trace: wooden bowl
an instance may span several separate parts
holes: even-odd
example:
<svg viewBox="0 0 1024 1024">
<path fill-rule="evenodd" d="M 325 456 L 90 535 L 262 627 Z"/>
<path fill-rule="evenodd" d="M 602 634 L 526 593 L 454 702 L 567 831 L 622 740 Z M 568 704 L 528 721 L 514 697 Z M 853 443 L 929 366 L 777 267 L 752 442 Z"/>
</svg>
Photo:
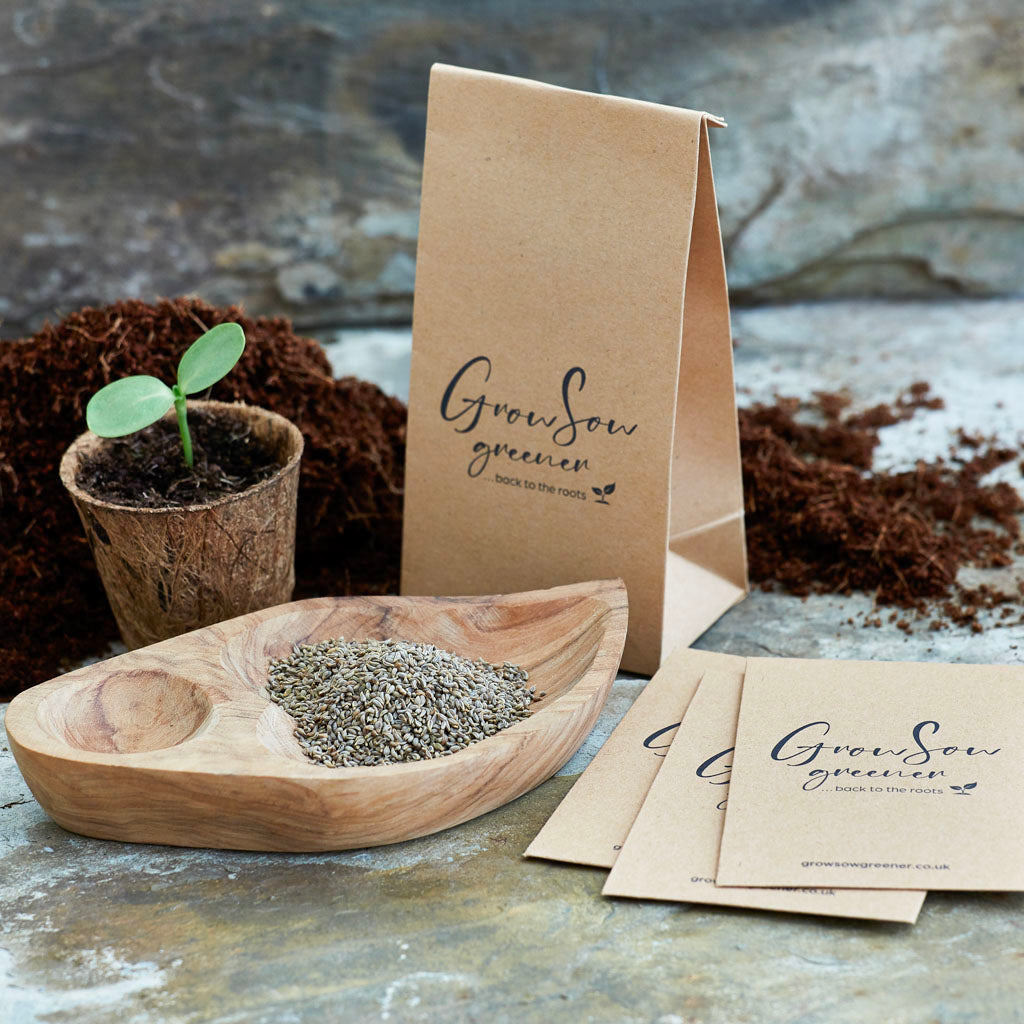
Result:
<svg viewBox="0 0 1024 1024">
<path fill-rule="evenodd" d="M 395 597 L 316 598 L 258 611 L 71 672 L 22 693 L 10 704 L 5 723 L 12 751 L 31 791 L 52 819 L 73 832 L 122 841 L 251 850 L 324 851 L 393 843 L 448 828 L 509 802 L 553 775 L 578 749 L 594 725 L 617 672 L 627 629 L 627 597 L 620 579 L 496 597 L 439 598 Z M 523 665 L 543 699 L 534 702 L 529 718 L 451 755 L 417 762 L 358 768 L 330 768 L 309 762 L 292 736 L 293 720 L 264 694 L 269 660 L 288 654 L 294 642 L 312 642 L 342 636 L 348 639 L 393 638 L 431 643 L 470 657 Z"/>
</svg>

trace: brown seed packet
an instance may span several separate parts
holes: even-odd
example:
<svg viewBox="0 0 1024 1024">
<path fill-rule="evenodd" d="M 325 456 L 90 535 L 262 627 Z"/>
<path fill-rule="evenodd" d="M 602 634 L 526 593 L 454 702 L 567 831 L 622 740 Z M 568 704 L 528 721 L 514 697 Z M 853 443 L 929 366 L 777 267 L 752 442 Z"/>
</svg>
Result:
<svg viewBox="0 0 1024 1024">
<path fill-rule="evenodd" d="M 788 885 L 1024 891 L 1024 861 L 1021 850 L 1024 761 L 1020 753 L 1024 719 L 1024 666 L 807 660 L 759 658 L 748 660 L 718 875 L 723 884 L 764 886 Z"/>
<path fill-rule="evenodd" d="M 722 667 L 743 674 L 744 658 L 683 648 L 671 653 L 524 854 L 528 856 L 610 868 L 615 861 L 650 786 L 665 759 L 674 734 L 705 670 Z"/>
<path fill-rule="evenodd" d="M 926 894 L 920 891 L 820 888 L 725 888 L 716 886 L 716 868 L 729 791 L 729 780 L 743 677 L 743 666 L 731 669 L 717 668 L 706 671 L 675 735 L 660 772 L 655 778 L 602 891 L 607 895 L 682 901 L 782 911 L 914 923 Z"/>
</svg>

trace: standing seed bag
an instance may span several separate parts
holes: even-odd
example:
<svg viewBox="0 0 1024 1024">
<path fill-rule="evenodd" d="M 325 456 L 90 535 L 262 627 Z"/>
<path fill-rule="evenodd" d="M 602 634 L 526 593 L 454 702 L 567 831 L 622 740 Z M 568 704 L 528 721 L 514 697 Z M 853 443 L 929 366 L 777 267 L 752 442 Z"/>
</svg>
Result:
<svg viewBox="0 0 1024 1024">
<path fill-rule="evenodd" d="M 485 594 L 542 588 L 589 579 L 622 576 L 629 590 L 630 618 L 623 668 L 652 674 L 670 648 L 692 641 L 747 592 L 742 495 L 726 283 L 708 142 L 711 115 L 437 64 L 431 73 L 415 295 L 401 588 L 404 594 Z"/>
</svg>

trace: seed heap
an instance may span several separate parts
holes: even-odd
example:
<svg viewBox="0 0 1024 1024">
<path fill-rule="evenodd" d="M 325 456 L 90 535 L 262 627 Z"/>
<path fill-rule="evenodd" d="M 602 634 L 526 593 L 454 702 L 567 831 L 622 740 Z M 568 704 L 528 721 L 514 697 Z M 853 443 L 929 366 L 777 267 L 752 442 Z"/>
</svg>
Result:
<svg viewBox="0 0 1024 1024">
<path fill-rule="evenodd" d="M 311 644 L 295 644 L 291 656 L 270 662 L 268 696 L 298 722 L 294 734 L 309 759 L 332 768 L 388 764 L 434 758 L 458 751 L 527 718 L 535 687 L 526 687 L 528 672 L 507 662 L 500 666 L 469 659 L 431 645 L 395 640 L 346 641 L 342 638 Z"/>
</svg>

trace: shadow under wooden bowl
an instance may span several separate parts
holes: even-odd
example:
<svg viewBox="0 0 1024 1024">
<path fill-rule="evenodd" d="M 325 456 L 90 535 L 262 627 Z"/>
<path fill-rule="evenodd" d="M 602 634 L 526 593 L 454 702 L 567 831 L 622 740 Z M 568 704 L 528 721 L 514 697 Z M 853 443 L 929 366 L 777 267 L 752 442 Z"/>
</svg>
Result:
<svg viewBox="0 0 1024 1024">
<path fill-rule="evenodd" d="M 292 851 L 335 850 L 397 842 L 444 829 L 496 808 L 530 790 L 562 768 L 590 732 L 614 681 L 627 631 L 627 604 L 624 584 L 613 579 L 512 595 L 458 598 L 404 597 L 315 598 L 256 612 L 87 667 L 32 688 L 12 701 L 5 720 L 12 750 L 31 791 L 55 821 L 72 831 L 107 839 L 240 849 Z M 265 695 L 268 661 L 291 652 L 292 645 L 341 636 L 350 639 L 392 638 L 430 643 L 472 658 L 515 663 L 527 669 L 539 695 L 526 720 L 455 753 L 412 763 L 354 768 L 330 768 L 307 761 L 293 736 L 293 720 Z"/>
</svg>

